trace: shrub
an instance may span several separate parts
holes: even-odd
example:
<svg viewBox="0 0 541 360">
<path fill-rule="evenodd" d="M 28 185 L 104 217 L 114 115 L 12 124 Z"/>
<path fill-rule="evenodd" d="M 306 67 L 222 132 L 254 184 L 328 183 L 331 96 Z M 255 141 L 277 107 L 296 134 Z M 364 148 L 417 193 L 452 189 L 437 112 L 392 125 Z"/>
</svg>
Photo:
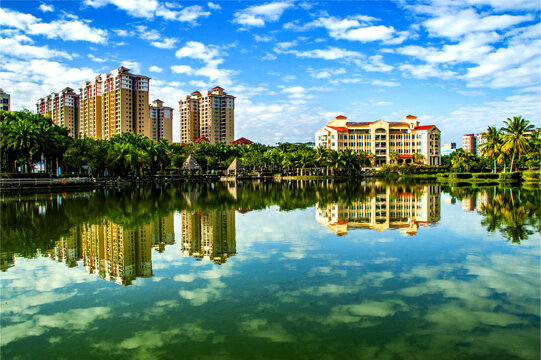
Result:
<svg viewBox="0 0 541 360">
<path fill-rule="evenodd" d="M 472 178 L 481 179 L 492 179 L 496 180 L 499 179 L 499 175 L 501 174 L 487 173 L 474 173 L 473 175 L 472 173 Z"/>
<path fill-rule="evenodd" d="M 468 179 L 472 178 L 472 174 L 470 173 L 450 173 L 449 176 L 450 179 Z"/>
<path fill-rule="evenodd" d="M 526 180 L 537 180 L 541 179 L 541 171 L 525 171 L 527 172 L 523 172 L 523 178 Z"/>
<path fill-rule="evenodd" d="M 522 176 L 521 172 L 509 172 L 507 173 L 500 173 L 499 175 L 499 179 L 502 180 L 519 180 L 523 177 Z"/>
</svg>

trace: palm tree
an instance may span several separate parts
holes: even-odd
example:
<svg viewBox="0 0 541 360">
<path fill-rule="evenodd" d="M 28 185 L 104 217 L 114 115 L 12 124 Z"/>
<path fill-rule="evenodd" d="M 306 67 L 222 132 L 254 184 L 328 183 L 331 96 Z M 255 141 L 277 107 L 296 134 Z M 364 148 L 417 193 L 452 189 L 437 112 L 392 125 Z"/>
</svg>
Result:
<svg viewBox="0 0 541 360">
<path fill-rule="evenodd" d="M 34 123 L 28 118 L 25 117 L 13 122 L 9 128 L 6 134 L 2 134 L 2 137 L 6 137 L 5 141 L 6 141 L 7 148 L 19 153 L 25 160 L 25 172 L 28 172 L 31 165 L 31 159 L 33 151 L 37 149 L 39 142 L 39 137 L 38 130 Z"/>
<path fill-rule="evenodd" d="M 514 171 L 513 170 L 513 166 L 516 153 L 517 154 L 525 153 L 528 149 L 529 145 L 525 135 L 527 131 L 533 128 L 533 125 L 528 121 L 524 119 L 520 116 L 514 116 L 512 120 L 508 118 L 504 122 L 506 125 L 503 130 L 505 133 L 502 138 L 503 142 L 502 150 L 506 151 L 510 151 L 512 154 L 510 172 Z"/>
<path fill-rule="evenodd" d="M 398 152 L 391 152 L 389 155 L 390 160 L 394 163 L 398 164 L 399 158 L 400 160 L 400 154 L 399 156 Z"/>
<path fill-rule="evenodd" d="M 420 153 L 414 153 L 413 155 L 413 159 L 415 163 L 420 163 L 424 161 L 425 160 L 425 156 Z"/>
<path fill-rule="evenodd" d="M 493 159 L 494 163 L 494 167 L 493 172 L 496 173 L 497 171 L 497 165 L 496 167 L 497 158 L 499 154 L 501 146 L 501 133 L 502 129 L 498 129 L 494 126 L 489 126 L 486 133 L 483 133 L 482 136 L 485 142 L 481 146 L 481 151 L 480 151 L 482 155 Z"/>
</svg>

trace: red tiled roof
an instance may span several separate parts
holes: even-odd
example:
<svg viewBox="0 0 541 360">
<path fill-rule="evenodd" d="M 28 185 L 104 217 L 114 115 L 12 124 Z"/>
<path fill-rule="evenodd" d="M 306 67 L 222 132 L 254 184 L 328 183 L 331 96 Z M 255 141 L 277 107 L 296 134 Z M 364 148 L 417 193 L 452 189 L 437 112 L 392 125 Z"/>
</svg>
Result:
<svg viewBox="0 0 541 360">
<path fill-rule="evenodd" d="M 207 143 L 208 142 L 210 141 L 204 136 L 202 136 L 195 140 L 195 143 L 199 143 L 203 141 L 204 139 Z"/>
<path fill-rule="evenodd" d="M 248 145 L 254 143 L 248 139 L 247 139 L 243 137 L 240 138 L 232 142 L 232 144 L 244 144 Z"/>
<path fill-rule="evenodd" d="M 218 86 L 215 87 L 210 90 L 221 89 L 223 90 L 224 89 Z"/>
<path fill-rule="evenodd" d="M 194 93 L 193 91 L 191 95 L 196 94 L 200 94 L 200 92 L 198 91 L 194 91 Z"/>
<path fill-rule="evenodd" d="M 416 119 L 417 117 L 418 116 L 411 115 L 407 115 L 406 118 L 411 118 Z"/>
<path fill-rule="evenodd" d="M 399 196 L 402 197 L 411 197 L 414 195 L 411 193 L 400 193 Z"/>
<path fill-rule="evenodd" d="M 344 115 L 340 115 L 335 118 L 337 119 L 345 119 L 348 117 L 342 116 Z"/>
<path fill-rule="evenodd" d="M 328 128 L 338 131 L 348 131 L 348 128 L 346 127 L 339 127 L 331 126 L 327 126 Z"/>
<path fill-rule="evenodd" d="M 402 154 L 401 153 L 400 158 L 413 158 L 413 155 L 409 154 Z"/>
<path fill-rule="evenodd" d="M 413 129 L 415 130 L 426 130 L 431 128 L 435 125 L 424 125 L 422 126 L 418 126 Z"/>
</svg>

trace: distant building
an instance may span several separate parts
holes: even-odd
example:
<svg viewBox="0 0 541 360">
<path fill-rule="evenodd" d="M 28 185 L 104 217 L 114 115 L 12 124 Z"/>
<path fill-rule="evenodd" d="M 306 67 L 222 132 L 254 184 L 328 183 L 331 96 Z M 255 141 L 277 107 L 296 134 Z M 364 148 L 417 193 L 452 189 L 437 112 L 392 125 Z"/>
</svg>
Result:
<svg viewBox="0 0 541 360">
<path fill-rule="evenodd" d="M 456 143 L 452 142 L 450 143 L 444 143 L 442 147 L 441 154 L 442 156 L 446 155 L 450 155 L 452 153 L 456 151 Z"/>
<path fill-rule="evenodd" d="M 37 113 L 50 116 L 55 125 L 67 127 L 69 131 L 69 136 L 75 137 L 78 133 L 79 119 L 79 95 L 75 93 L 73 89 L 67 87 L 59 92 L 51 94 L 45 97 L 38 99 L 37 104 Z"/>
<path fill-rule="evenodd" d="M 339 151 L 350 149 L 358 153 L 371 153 L 376 155 L 376 165 L 390 164 L 390 153 L 395 152 L 399 154 L 402 162 L 412 162 L 414 154 L 418 153 L 424 156 L 424 163 L 428 165 L 441 165 L 440 144 L 440 130 L 434 125 L 424 125 L 420 126 L 416 116 L 409 115 L 397 122 L 389 122 L 381 120 L 370 122 L 348 122 L 347 117 L 340 115 L 315 133 L 315 146 Z"/>
<path fill-rule="evenodd" d="M 162 101 L 156 98 L 150 106 L 150 138 L 155 141 L 160 141 L 163 137 L 170 142 L 172 142 L 172 128 L 173 108 L 164 106 Z"/>
<path fill-rule="evenodd" d="M 0 88 L 0 110 L 9 111 L 11 110 L 10 103 L 10 94 L 6 93 L 3 89 Z"/>
<path fill-rule="evenodd" d="M 464 151 L 474 154 L 481 157 L 481 151 L 483 144 L 487 142 L 483 137 L 483 132 L 478 134 L 464 134 L 462 138 L 462 147 Z"/>
<path fill-rule="evenodd" d="M 232 142 L 233 145 L 249 145 L 253 143 L 252 141 L 243 137 L 240 138 Z"/>
<path fill-rule="evenodd" d="M 476 145 L 477 143 L 475 134 L 464 134 L 462 138 L 462 149 L 466 152 L 472 153 L 475 154 L 477 153 L 477 147 Z"/>
<path fill-rule="evenodd" d="M 183 96 L 179 102 L 180 132 L 180 143 L 187 143 L 194 142 L 201 137 L 206 137 L 212 145 L 221 142 L 229 144 L 233 143 L 234 129 L 234 111 L 235 97 L 224 92 L 222 88 L 217 86 L 210 90 L 202 93 L 196 91 L 189 95 Z"/>
</svg>

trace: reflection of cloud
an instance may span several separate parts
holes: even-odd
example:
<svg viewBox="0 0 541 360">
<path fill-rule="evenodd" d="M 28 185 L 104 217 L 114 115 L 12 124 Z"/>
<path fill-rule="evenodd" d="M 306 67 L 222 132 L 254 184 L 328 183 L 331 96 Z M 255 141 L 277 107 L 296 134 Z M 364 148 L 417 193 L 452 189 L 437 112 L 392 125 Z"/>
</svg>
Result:
<svg viewBox="0 0 541 360">
<path fill-rule="evenodd" d="M 218 300 L 222 295 L 222 289 L 226 287 L 225 283 L 219 280 L 211 279 L 208 283 L 206 287 L 193 290 L 179 290 L 179 296 L 189 301 L 191 305 L 196 306 L 200 306 L 212 300 Z"/>
<path fill-rule="evenodd" d="M 392 316 L 399 311 L 404 311 L 408 310 L 408 306 L 400 300 L 390 300 L 385 302 L 369 301 L 359 304 L 339 305 L 332 308 L 329 315 L 321 320 L 322 324 L 335 326 L 346 323 L 351 324 L 355 324 L 361 327 L 365 327 L 377 325 L 379 322 L 374 319 Z"/>
<path fill-rule="evenodd" d="M 26 293 L 9 299 L 5 305 L 2 305 L 2 313 L 25 314 L 33 314 L 39 311 L 39 306 L 56 302 L 62 301 L 74 296 L 78 293 L 74 291 L 69 293 L 62 293 L 48 292 L 33 294 Z M 6 298 L 3 294 L 2 298 Z"/>
<path fill-rule="evenodd" d="M 92 308 L 85 308 L 68 310 L 68 311 L 51 315 L 40 315 L 34 316 L 31 320 L 13 325 L 6 326 L 2 326 L 2 330 L 1 342 L 4 347 L 9 343 L 22 338 L 30 336 L 38 336 L 43 334 L 53 328 L 75 331 L 82 331 L 88 328 L 89 325 L 96 320 L 111 317 L 111 309 L 107 307 L 94 307 Z"/>
<path fill-rule="evenodd" d="M 270 323 L 265 319 L 252 319 L 240 323 L 240 331 L 245 333 L 249 336 L 260 338 L 268 339 L 274 342 L 294 342 L 294 337 L 290 334 L 283 328 L 281 324 Z"/>
</svg>

